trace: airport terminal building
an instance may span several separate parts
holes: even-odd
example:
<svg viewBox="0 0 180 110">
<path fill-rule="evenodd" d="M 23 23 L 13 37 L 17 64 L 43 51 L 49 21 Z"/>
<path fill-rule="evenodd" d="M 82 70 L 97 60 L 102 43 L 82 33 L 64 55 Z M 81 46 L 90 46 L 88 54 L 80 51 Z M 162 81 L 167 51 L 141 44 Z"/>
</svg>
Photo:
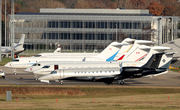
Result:
<svg viewBox="0 0 180 110">
<path fill-rule="evenodd" d="M 29 50 L 46 50 L 53 49 L 58 46 L 61 46 L 62 50 L 73 51 L 92 51 L 96 50 L 101 51 L 109 44 L 113 41 L 121 42 L 125 38 L 142 39 L 155 41 L 157 45 L 163 44 L 164 43 L 178 38 L 178 30 L 179 30 L 178 26 L 180 19 L 174 16 L 154 16 L 151 14 L 149 14 L 149 10 L 129 9 L 66 9 L 62 8 L 52 9 L 47 8 L 43 9 L 40 9 L 40 13 L 18 13 L 14 15 L 14 28 L 15 42 L 18 42 L 24 32 L 25 36 L 26 34 L 25 41 L 25 48 Z M 11 15 L 8 16 L 10 17 L 9 24 L 9 36 L 11 36 L 11 25 L 13 20 Z"/>
</svg>

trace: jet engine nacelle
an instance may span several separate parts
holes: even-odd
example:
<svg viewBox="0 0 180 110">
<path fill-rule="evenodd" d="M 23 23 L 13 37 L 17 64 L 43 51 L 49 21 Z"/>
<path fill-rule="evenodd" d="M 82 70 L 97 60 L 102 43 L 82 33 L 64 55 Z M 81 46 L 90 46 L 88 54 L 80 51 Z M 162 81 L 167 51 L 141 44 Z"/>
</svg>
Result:
<svg viewBox="0 0 180 110">
<path fill-rule="evenodd" d="M 123 70 L 121 74 L 122 75 L 125 77 L 130 77 L 141 76 L 143 71 L 143 69 L 139 67 L 126 67 L 128 68 L 124 67 L 123 66 Z"/>
<path fill-rule="evenodd" d="M 143 72 L 143 69 L 139 67 L 126 67 L 128 68 L 124 67 L 123 68 L 123 72 L 130 73 L 136 73 Z"/>
</svg>

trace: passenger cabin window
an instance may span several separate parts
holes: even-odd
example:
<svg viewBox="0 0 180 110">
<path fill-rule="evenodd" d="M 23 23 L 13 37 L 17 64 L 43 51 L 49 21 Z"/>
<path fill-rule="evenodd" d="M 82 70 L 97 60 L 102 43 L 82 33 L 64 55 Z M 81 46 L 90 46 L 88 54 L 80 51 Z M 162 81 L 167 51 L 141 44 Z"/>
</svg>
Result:
<svg viewBox="0 0 180 110">
<path fill-rule="evenodd" d="M 53 71 L 49 74 L 57 74 L 57 71 Z"/>
<path fill-rule="evenodd" d="M 31 66 L 39 66 L 41 65 L 36 63 Z"/>
<path fill-rule="evenodd" d="M 49 68 L 51 66 L 44 66 L 41 68 Z"/>
<path fill-rule="evenodd" d="M 57 71 L 54 71 L 54 74 L 57 74 Z"/>
</svg>

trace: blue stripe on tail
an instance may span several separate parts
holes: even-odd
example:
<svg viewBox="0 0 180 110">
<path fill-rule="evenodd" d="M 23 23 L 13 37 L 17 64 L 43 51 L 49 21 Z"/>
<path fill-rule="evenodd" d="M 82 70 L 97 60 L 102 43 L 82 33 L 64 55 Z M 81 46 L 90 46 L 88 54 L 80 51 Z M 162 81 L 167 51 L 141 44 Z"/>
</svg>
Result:
<svg viewBox="0 0 180 110">
<path fill-rule="evenodd" d="M 113 61 L 113 60 L 118 53 L 119 51 L 119 49 L 116 53 L 107 59 L 105 60 L 108 62 Z"/>
</svg>

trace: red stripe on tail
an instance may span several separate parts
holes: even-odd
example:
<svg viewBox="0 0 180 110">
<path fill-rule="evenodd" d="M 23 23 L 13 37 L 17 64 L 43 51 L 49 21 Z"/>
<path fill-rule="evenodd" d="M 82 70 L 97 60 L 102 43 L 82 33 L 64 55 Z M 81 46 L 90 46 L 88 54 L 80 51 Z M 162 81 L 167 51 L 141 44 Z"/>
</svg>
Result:
<svg viewBox="0 0 180 110">
<path fill-rule="evenodd" d="M 146 54 L 144 55 L 135 61 L 136 62 L 146 56 L 148 54 Z"/>
<path fill-rule="evenodd" d="M 125 55 L 121 56 L 118 60 L 122 60 L 123 59 Z"/>
</svg>

